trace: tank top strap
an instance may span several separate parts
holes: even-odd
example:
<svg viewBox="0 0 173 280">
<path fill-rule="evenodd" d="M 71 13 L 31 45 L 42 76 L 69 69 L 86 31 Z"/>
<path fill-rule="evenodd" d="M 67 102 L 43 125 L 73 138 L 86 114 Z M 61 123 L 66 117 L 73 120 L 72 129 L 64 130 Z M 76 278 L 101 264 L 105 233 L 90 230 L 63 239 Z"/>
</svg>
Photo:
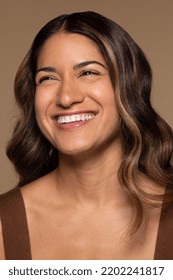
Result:
<svg viewBox="0 0 173 280">
<path fill-rule="evenodd" d="M 20 188 L 16 188 L 0 196 L 0 215 L 2 227 L 2 233 L 4 246 L 5 258 L 7 260 L 31 260 L 31 251 L 27 221 L 25 207 Z"/>
<path fill-rule="evenodd" d="M 159 226 L 156 244 L 154 259 L 157 260 L 173 260 L 173 201 L 171 202 L 166 206 L 165 205 L 165 199 L 163 199 L 163 203 L 161 213 Z M 173 186 L 168 186 L 165 193 L 169 192 L 169 187 L 173 188 Z"/>
</svg>

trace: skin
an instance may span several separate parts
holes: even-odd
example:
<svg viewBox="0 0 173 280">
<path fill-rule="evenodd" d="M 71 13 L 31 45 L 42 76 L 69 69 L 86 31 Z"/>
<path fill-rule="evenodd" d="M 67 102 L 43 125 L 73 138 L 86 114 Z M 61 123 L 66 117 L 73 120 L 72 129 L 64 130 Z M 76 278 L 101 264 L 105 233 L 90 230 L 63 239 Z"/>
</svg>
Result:
<svg viewBox="0 0 173 280">
<path fill-rule="evenodd" d="M 126 237 L 130 220 L 133 215 L 133 211 L 126 195 L 118 180 L 118 171 L 122 158 L 121 138 L 119 132 L 120 120 L 116 106 L 116 93 L 113 89 L 105 61 L 98 49 L 97 45 L 86 37 L 78 34 L 58 33 L 47 40 L 40 53 L 37 66 L 35 108 L 37 122 L 43 134 L 59 151 L 59 167 L 49 174 L 25 186 L 21 189 L 26 208 L 33 259 L 152 259 L 154 254 L 160 211 L 156 210 L 150 210 L 149 217 L 146 224 L 132 238 Z M 80 114 L 91 114 L 95 115 L 91 120 L 84 122 L 76 122 L 69 124 L 58 124 L 57 120 L 58 116 L 66 116 Z M 148 180 L 147 185 L 152 188 L 154 184 Z M 1 258 L 3 258 L 3 251 L 1 247 Z"/>
<path fill-rule="evenodd" d="M 119 136 L 118 130 L 119 126 L 119 117 L 116 108 L 114 91 L 110 80 L 105 62 L 95 45 L 86 38 L 75 34 L 59 34 L 51 38 L 44 46 L 38 60 L 38 69 L 49 67 L 55 68 L 54 72 L 43 71 L 39 71 L 36 77 L 36 97 L 35 104 L 37 121 L 42 131 L 46 137 L 61 153 L 75 157 L 87 153 L 96 151 L 102 145 L 106 145 L 109 140 L 115 147 L 119 149 L 119 144 L 117 140 Z M 57 122 L 51 119 L 57 115 L 83 113 L 83 112 L 94 113 L 95 117 L 87 125 L 81 126 L 77 123 L 73 127 L 68 129 L 64 126 L 57 127 Z M 84 67 L 79 66 L 82 63 L 89 63 L 89 61 L 97 61 Z M 88 48 L 84 47 L 87 43 Z"/>
</svg>

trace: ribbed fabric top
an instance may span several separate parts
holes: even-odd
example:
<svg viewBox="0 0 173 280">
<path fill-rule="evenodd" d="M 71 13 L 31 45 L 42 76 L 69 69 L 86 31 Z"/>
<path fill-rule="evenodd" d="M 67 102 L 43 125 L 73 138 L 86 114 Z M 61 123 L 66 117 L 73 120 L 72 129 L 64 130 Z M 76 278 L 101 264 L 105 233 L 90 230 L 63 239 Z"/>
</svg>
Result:
<svg viewBox="0 0 173 280">
<path fill-rule="evenodd" d="M 19 188 L 16 188 L 0 196 L 0 215 L 2 227 L 2 232 L 4 245 L 5 257 L 6 260 L 30 260 L 32 259 L 31 255 L 31 251 L 27 221 L 25 207 L 23 199 L 21 192 Z"/>
</svg>

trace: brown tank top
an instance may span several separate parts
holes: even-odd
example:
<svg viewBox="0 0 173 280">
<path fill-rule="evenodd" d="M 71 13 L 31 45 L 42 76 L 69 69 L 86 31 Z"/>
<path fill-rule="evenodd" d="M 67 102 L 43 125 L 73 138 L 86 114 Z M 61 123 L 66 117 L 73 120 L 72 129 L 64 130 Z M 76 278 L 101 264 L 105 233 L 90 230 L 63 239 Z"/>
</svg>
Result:
<svg viewBox="0 0 173 280">
<path fill-rule="evenodd" d="M 2 228 L 3 241 L 4 245 L 5 257 L 6 260 L 31 260 L 32 258 L 30 242 L 28 227 L 27 222 L 25 206 L 21 192 L 19 188 L 16 188 L 0 196 L 0 213 Z M 159 226 L 154 257 L 155 260 L 173 260 L 173 201 L 168 208 L 162 207 Z"/>
<path fill-rule="evenodd" d="M 4 246 L 5 258 L 7 260 L 30 260 L 32 259 L 31 255 L 31 251 L 27 221 L 25 208 L 23 198 L 21 192 L 19 188 L 16 188 L 0 196 L 0 215 L 2 227 L 2 233 Z"/>
<path fill-rule="evenodd" d="M 165 196 L 163 199 L 162 207 L 161 212 L 159 225 L 156 243 L 154 259 L 157 260 L 173 260 L 173 201 L 169 202 L 169 204 L 166 204 L 166 208 L 165 205 Z M 172 185 L 167 187 L 165 193 L 168 193 L 170 189 L 171 187 L 171 190 L 173 186 Z"/>
</svg>

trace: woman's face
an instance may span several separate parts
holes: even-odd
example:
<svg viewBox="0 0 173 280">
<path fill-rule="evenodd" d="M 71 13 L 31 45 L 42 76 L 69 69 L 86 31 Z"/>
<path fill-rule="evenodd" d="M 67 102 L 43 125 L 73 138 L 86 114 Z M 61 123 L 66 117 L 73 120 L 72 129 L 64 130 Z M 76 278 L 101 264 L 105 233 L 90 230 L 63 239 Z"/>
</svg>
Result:
<svg viewBox="0 0 173 280">
<path fill-rule="evenodd" d="M 116 106 L 116 99 L 113 87 L 109 75 L 106 63 L 95 43 L 83 35 L 67 33 L 59 33 L 49 38 L 44 45 L 38 58 L 36 80 L 36 87 L 35 104 L 36 118 L 40 129 L 46 138 L 58 149 L 60 153 L 71 155 L 76 155 L 85 152 L 92 152 L 98 148 L 119 145 L 119 117 Z"/>
</svg>

